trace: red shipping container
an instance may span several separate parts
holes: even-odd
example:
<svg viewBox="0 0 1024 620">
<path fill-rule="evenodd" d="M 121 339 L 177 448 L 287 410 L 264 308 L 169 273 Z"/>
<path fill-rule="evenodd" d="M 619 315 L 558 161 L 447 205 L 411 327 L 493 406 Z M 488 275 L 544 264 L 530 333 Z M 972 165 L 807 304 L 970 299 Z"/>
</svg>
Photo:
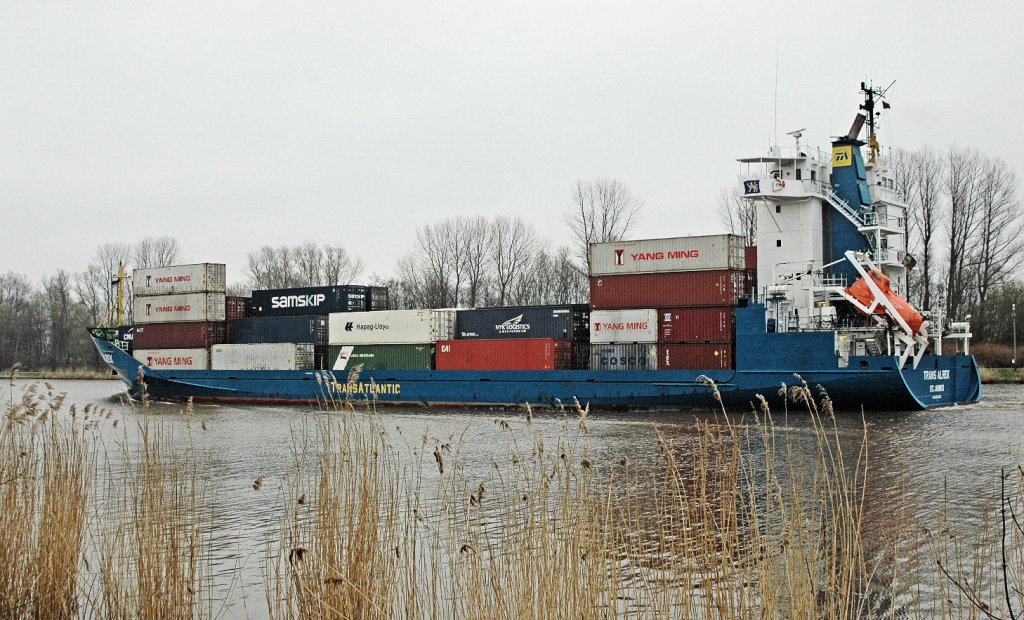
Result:
<svg viewBox="0 0 1024 620">
<path fill-rule="evenodd" d="M 731 342 L 734 337 L 734 307 L 699 307 L 697 308 L 676 308 L 659 310 L 659 342 L 666 343 L 719 342 Z"/>
<path fill-rule="evenodd" d="M 246 318 L 246 309 L 250 298 L 237 296 L 225 296 L 225 310 L 226 320 L 230 322 L 232 319 Z"/>
<path fill-rule="evenodd" d="M 436 348 L 436 369 L 441 370 L 537 370 L 568 369 L 572 368 L 572 344 L 571 340 L 539 339 L 494 339 L 448 340 L 438 341 Z"/>
<path fill-rule="evenodd" d="M 700 344 L 667 344 L 659 345 L 659 369 L 664 370 L 727 370 L 733 368 L 732 343 L 702 343 Z"/>
<path fill-rule="evenodd" d="M 136 347 L 140 349 L 185 348 L 202 348 L 226 343 L 226 324 L 222 322 L 185 322 L 181 323 L 159 323 L 136 325 L 134 333 L 134 341 Z"/>
<path fill-rule="evenodd" d="M 590 299 L 592 309 L 612 309 L 736 305 L 738 297 L 746 294 L 747 278 L 744 271 L 729 270 L 725 271 L 704 271 L 619 275 L 596 277 L 590 278 Z"/>
<path fill-rule="evenodd" d="M 747 246 L 745 249 L 745 269 L 749 271 L 757 269 L 757 246 Z"/>
</svg>

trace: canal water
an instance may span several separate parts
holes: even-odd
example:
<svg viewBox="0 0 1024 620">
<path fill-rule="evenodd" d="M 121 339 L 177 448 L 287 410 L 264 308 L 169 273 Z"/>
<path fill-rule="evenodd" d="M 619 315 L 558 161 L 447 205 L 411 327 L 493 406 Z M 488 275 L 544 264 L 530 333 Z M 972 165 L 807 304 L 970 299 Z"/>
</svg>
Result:
<svg viewBox="0 0 1024 620">
<path fill-rule="evenodd" d="M 309 407 L 285 406 L 196 405 L 189 416 L 181 404 L 153 403 L 147 413 L 123 401 L 120 381 L 50 381 L 53 391 L 67 392 L 67 401 L 80 409 L 89 403 L 112 411 L 101 432 L 107 450 L 119 450 L 122 441 L 132 441 L 144 416 L 158 418 L 175 450 L 194 448 L 214 511 L 214 582 L 219 600 L 214 609 L 221 617 L 261 617 L 267 615 L 265 562 L 269 551 L 277 544 L 282 516 L 283 476 L 293 459 L 294 432 L 322 413 Z M 1024 385 L 986 385 L 984 400 L 979 404 L 932 411 L 866 413 L 839 413 L 837 433 L 853 444 L 859 441 L 864 422 L 868 428 L 869 477 L 865 497 L 865 539 L 883 540 L 896 517 L 894 506 L 908 510 L 923 523 L 933 523 L 944 501 L 954 509 L 962 506 L 968 514 L 983 498 L 994 498 L 1000 469 L 1015 469 L 1024 459 Z M 489 469 L 496 450 L 508 440 L 503 422 L 526 431 L 524 410 L 461 410 L 383 408 L 376 414 L 393 441 L 414 444 L 427 435 L 431 444 L 457 440 L 467 468 Z M 658 433 L 680 446 L 693 436 L 694 420 L 719 420 L 713 412 L 592 412 L 588 418 L 587 451 L 599 462 L 618 462 L 623 456 L 637 462 L 658 452 Z M 576 428 L 574 415 L 538 411 L 528 431 L 556 446 L 559 438 Z M 798 450 L 816 451 L 817 445 L 809 417 L 795 413 L 784 419 L 775 411 L 776 423 L 791 432 Z M 19 380 L 0 388 L 0 396 L 17 400 L 32 382 Z"/>
</svg>

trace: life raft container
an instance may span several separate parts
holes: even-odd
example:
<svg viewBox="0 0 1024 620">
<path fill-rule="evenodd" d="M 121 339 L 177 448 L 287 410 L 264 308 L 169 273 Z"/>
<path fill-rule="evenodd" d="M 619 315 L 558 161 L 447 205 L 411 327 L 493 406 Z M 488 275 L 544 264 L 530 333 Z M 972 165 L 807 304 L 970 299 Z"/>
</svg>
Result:
<svg viewBox="0 0 1024 620">
<path fill-rule="evenodd" d="M 911 331 L 911 335 L 915 335 L 920 329 L 924 320 L 921 314 L 906 300 L 893 291 L 890 279 L 877 269 L 869 269 L 868 274 L 890 305 L 908 325 Z M 875 295 L 863 276 L 846 289 L 846 293 L 864 306 L 869 308 L 876 302 Z M 874 310 L 874 314 L 885 315 L 890 312 L 879 302 Z"/>
</svg>

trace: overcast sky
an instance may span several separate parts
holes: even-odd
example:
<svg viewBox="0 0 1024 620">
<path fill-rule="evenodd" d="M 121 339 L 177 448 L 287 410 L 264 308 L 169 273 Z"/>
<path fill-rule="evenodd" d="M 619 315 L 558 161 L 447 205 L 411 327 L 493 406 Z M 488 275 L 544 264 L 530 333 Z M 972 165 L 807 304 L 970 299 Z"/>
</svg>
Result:
<svg viewBox="0 0 1024 620">
<path fill-rule="evenodd" d="M 244 277 L 246 253 L 258 247 L 311 241 L 342 244 L 367 264 L 366 274 L 389 275 L 422 224 L 447 216 L 513 214 L 533 223 L 553 246 L 569 241 L 561 218 L 575 180 L 613 176 L 646 201 L 635 238 L 720 232 L 715 212 L 719 192 L 736 181 L 738 157 L 760 154 L 772 144 L 777 63 L 779 133 L 806 127 L 804 143 L 826 146 L 830 136 L 846 132 L 857 110 L 859 81 L 867 79 L 884 86 L 895 80 L 880 141 L 910 149 L 961 144 L 1004 159 L 1024 177 L 1022 3 L 875 2 L 638 2 L 536 3 L 436 2 L 59 2 L 0 0 L 0 272 L 15 271 L 37 278 L 58 268 L 82 270 L 100 243 L 162 235 L 176 236 L 188 262 L 226 262 L 231 283 Z"/>
</svg>

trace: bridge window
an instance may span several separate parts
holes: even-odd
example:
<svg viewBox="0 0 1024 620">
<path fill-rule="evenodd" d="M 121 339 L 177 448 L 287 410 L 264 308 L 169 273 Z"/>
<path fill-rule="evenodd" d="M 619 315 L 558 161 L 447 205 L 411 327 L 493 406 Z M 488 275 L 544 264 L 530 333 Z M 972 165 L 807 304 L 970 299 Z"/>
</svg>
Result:
<svg viewBox="0 0 1024 620">
<path fill-rule="evenodd" d="M 816 170 L 812 169 L 810 172 L 810 178 L 812 181 L 816 180 Z"/>
<path fill-rule="evenodd" d="M 797 168 L 796 170 L 796 174 L 795 176 L 796 180 L 802 180 L 802 169 Z"/>
<path fill-rule="evenodd" d="M 777 239 L 776 242 L 776 247 L 780 247 L 782 246 L 782 242 L 781 239 Z"/>
<path fill-rule="evenodd" d="M 781 213 L 781 205 L 776 205 L 775 210 L 776 208 L 776 213 Z"/>
</svg>

